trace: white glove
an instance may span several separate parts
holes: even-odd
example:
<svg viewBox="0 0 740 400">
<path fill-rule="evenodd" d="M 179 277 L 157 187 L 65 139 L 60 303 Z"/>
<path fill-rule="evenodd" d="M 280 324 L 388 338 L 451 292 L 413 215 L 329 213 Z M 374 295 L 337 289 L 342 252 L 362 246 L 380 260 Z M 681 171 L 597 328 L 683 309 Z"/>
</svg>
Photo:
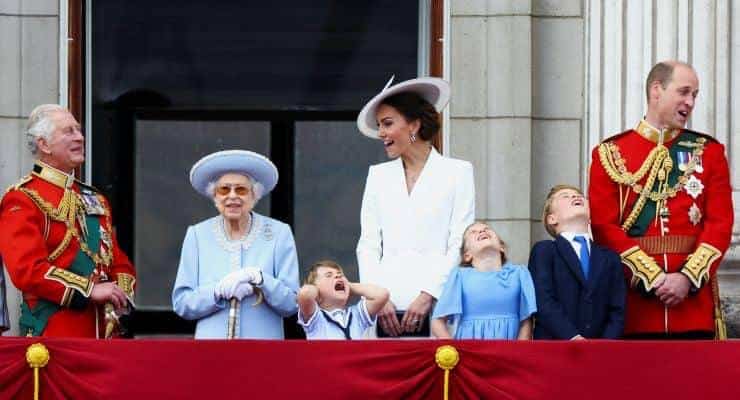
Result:
<svg viewBox="0 0 740 400">
<path fill-rule="evenodd" d="M 249 286 L 262 284 L 263 280 L 261 270 L 251 266 L 231 272 L 223 277 L 216 287 L 214 295 L 217 301 L 221 299 L 229 299 L 233 297 L 240 298 L 236 295 L 237 287 L 243 284 Z M 245 296 L 251 295 L 251 291 L 250 293 Z M 249 289 L 253 291 L 253 288 Z"/>
<path fill-rule="evenodd" d="M 236 271 L 239 272 L 240 282 L 244 282 L 249 283 L 253 285 L 259 285 L 263 283 L 263 278 L 261 269 L 254 267 L 247 267 Z"/>
<path fill-rule="evenodd" d="M 235 289 L 233 297 L 241 301 L 242 300 L 246 297 L 250 296 L 254 293 L 254 288 L 252 284 L 248 283 L 240 283 Z"/>
<path fill-rule="evenodd" d="M 221 299 L 225 299 L 227 300 L 234 296 L 235 291 L 240 282 L 239 277 L 239 271 L 232 271 L 232 272 L 223 277 L 219 283 L 216 286 L 214 295 L 217 301 Z"/>
</svg>

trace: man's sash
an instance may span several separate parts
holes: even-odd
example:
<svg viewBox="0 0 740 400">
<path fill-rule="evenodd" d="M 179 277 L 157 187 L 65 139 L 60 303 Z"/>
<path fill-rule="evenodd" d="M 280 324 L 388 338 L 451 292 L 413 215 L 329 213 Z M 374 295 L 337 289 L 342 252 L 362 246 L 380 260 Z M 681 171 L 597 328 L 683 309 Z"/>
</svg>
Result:
<svg viewBox="0 0 740 400">
<path fill-rule="evenodd" d="M 59 304 L 43 299 L 38 300 L 32 311 L 29 307 L 27 301 L 24 300 L 21 306 L 21 314 L 19 322 L 20 328 L 20 332 L 26 332 L 27 336 L 40 336 L 44 330 L 50 317 L 60 309 Z M 92 273 L 95 267 L 91 258 L 80 249 L 68 270 L 78 275 L 85 277 L 89 277 Z M 88 233 L 86 243 L 89 249 L 99 249 L 101 236 L 100 231 L 100 223 L 98 215 L 86 215 L 86 224 Z"/>
<path fill-rule="evenodd" d="M 696 139 L 700 136 L 690 131 L 684 130 L 672 144 L 669 149 L 669 155 L 673 162 L 673 167 L 667 177 L 667 183 L 669 187 L 675 186 L 683 172 L 678 169 L 679 162 L 678 155 L 679 152 L 686 152 L 691 153 L 695 148 L 684 145 L 688 143 L 696 143 Z M 648 199 L 639 215 L 626 234 L 631 237 L 639 237 L 644 235 L 650 224 L 654 219 L 657 211 L 656 202 Z"/>
</svg>

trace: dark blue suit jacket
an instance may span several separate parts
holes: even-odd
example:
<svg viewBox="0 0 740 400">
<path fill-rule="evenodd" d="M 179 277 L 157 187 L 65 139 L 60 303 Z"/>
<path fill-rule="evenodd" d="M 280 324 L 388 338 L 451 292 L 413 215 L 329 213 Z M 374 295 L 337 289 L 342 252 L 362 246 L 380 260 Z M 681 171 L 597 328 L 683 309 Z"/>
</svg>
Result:
<svg viewBox="0 0 740 400">
<path fill-rule="evenodd" d="M 534 334 L 534 339 L 570 339 L 579 334 L 586 338 L 618 338 L 623 334 L 626 290 L 625 279 L 619 256 L 611 250 L 592 243 L 591 247 L 589 277 L 588 282 L 584 277 L 578 256 L 568 241 L 559 234 L 555 240 L 547 240 L 536 243 L 530 254 L 529 267 L 535 286 L 537 310 Z"/>
</svg>

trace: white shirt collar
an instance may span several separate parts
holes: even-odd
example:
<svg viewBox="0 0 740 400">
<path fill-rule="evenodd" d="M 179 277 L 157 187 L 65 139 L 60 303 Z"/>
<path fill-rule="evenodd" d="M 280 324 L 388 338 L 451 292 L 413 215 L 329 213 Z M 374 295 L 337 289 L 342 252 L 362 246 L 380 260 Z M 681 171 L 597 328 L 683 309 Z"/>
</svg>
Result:
<svg viewBox="0 0 740 400">
<path fill-rule="evenodd" d="M 340 308 L 329 310 L 321 308 L 331 319 L 332 319 L 339 324 L 345 329 L 347 325 L 347 319 L 349 314 L 347 309 Z"/>
</svg>

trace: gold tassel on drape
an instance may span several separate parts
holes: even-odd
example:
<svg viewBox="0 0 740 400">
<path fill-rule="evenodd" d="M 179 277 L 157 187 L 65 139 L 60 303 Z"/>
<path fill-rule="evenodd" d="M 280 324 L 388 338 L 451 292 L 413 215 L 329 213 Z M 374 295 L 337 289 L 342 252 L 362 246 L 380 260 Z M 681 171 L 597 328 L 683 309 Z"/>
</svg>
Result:
<svg viewBox="0 0 740 400">
<path fill-rule="evenodd" d="M 26 353 L 26 359 L 29 365 L 34 371 L 34 400 L 39 400 L 39 391 L 40 387 L 39 380 L 39 368 L 42 368 L 46 366 L 50 358 L 47 348 L 42 343 L 36 343 L 29 346 Z"/>
<path fill-rule="evenodd" d="M 451 370 L 456 366 L 459 361 L 459 354 L 453 346 L 449 345 L 445 345 L 437 348 L 435 358 L 436 363 L 440 368 L 444 370 L 444 376 L 443 399 L 448 400 L 449 398 L 449 375 Z"/>
</svg>

